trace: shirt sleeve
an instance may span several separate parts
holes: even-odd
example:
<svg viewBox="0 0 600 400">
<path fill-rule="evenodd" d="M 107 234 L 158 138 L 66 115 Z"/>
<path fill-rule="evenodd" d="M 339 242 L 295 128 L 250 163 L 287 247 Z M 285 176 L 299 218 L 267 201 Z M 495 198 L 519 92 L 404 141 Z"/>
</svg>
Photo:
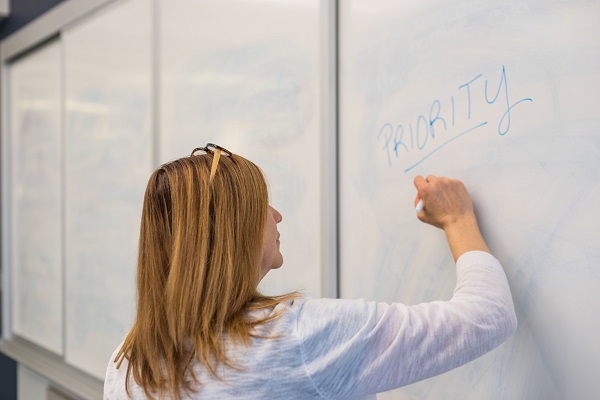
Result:
<svg viewBox="0 0 600 400">
<path fill-rule="evenodd" d="M 297 320 L 298 335 L 302 345 L 302 353 L 307 371 L 322 396 L 331 399 L 341 398 L 348 399 L 389 390 L 440 374 L 464 364 L 493 349 L 515 332 L 517 324 L 512 298 L 506 277 L 499 262 L 488 253 L 476 251 L 466 253 L 457 260 L 457 283 L 451 300 L 426 303 L 410 306 L 398 303 L 387 304 L 354 300 L 342 300 L 322 299 L 305 301 L 298 311 Z"/>
</svg>

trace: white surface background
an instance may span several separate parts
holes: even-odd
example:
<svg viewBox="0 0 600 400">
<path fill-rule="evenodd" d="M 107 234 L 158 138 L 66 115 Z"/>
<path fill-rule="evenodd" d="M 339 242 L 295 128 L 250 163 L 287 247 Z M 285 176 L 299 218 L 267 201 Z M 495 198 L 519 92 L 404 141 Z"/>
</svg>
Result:
<svg viewBox="0 0 600 400">
<path fill-rule="evenodd" d="M 62 259 L 62 232 L 61 121 L 61 90 L 60 43 L 52 42 L 42 49 L 14 63 L 11 70 L 10 98 L 12 103 L 10 118 L 12 153 L 12 174 L 13 256 L 12 285 L 14 292 L 12 307 L 14 332 L 38 345 L 59 354 L 63 353 Z"/>
<path fill-rule="evenodd" d="M 88 19 L 84 19 L 64 32 L 65 101 L 66 223 L 66 361 L 98 377 L 103 378 L 110 355 L 130 329 L 135 311 L 135 272 L 142 202 L 147 180 L 152 171 L 151 100 L 151 3 L 144 0 L 121 2 L 102 10 Z"/>
<path fill-rule="evenodd" d="M 596 376 L 600 366 L 600 268 L 600 223 L 596 204 L 600 194 L 600 119 L 597 112 L 600 101 L 600 30 L 596 22 L 600 12 L 599 2 L 546 2 L 464 1 L 459 4 L 443 2 L 342 1 L 340 13 L 340 272 L 342 297 L 413 303 L 451 298 L 455 280 L 452 261 L 443 233 L 416 220 L 413 202 L 416 192 L 412 183 L 414 175 L 442 175 L 462 179 L 470 189 L 485 238 L 506 269 L 512 289 L 520 325 L 517 335 L 499 349 L 470 364 L 442 376 L 382 395 L 380 399 L 526 399 L 591 398 L 600 392 Z"/>
</svg>

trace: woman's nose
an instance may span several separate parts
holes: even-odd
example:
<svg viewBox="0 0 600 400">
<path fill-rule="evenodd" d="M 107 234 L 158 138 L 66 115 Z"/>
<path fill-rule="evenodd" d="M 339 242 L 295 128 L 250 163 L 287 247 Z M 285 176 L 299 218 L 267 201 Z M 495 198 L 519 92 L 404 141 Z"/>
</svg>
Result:
<svg viewBox="0 0 600 400">
<path fill-rule="evenodd" d="M 273 214 L 274 219 L 276 223 L 278 223 L 282 221 L 282 215 L 280 214 L 278 210 L 277 210 L 273 207 L 271 207 Z"/>
</svg>

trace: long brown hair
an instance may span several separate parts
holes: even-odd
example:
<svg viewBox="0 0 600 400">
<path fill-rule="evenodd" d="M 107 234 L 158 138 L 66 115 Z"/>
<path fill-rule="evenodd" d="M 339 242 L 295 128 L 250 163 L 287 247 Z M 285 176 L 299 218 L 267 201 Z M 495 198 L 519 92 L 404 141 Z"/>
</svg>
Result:
<svg viewBox="0 0 600 400">
<path fill-rule="evenodd" d="M 214 377 L 219 363 L 234 367 L 227 358 L 222 340 L 223 335 L 247 344 L 254 335 L 251 328 L 275 318 L 276 314 L 260 319 L 249 319 L 248 311 L 273 307 L 281 302 L 297 297 L 296 293 L 275 297 L 262 296 L 257 290 L 260 277 L 260 267 L 268 205 L 268 191 L 263 174 L 256 165 L 240 156 L 234 155 L 221 157 L 215 177 L 209 181 L 213 154 L 204 154 L 179 159 L 161 166 L 150 177 L 145 194 L 142 214 L 137 273 L 137 314 L 136 319 L 115 360 L 118 369 L 124 359 L 128 359 L 126 389 L 129 393 L 129 376 L 144 388 L 147 397 L 170 395 L 173 399 L 180 399 L 181 391 L 194 392 L 194 386 L 201 384 L 193 372 L 194 362 L 200 362 Z"/>
</svg>

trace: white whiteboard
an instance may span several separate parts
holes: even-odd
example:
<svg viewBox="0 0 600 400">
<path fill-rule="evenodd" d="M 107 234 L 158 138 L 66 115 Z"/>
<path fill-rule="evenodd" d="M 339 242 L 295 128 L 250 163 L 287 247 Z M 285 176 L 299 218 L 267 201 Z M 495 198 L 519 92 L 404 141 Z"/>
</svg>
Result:
<svg viewBox="0 0 600 400">
<path fill-rule="evenodd" d="M 66 29 L 63 34 L 65 79 L 66 217 L 65 221 L 66 257 L 66 361 L 98 378 L 103 379 L 110 355 L 123 339 L 131 327 L 135 313 L 135 272 L 143 196 L 147 180 L 152 170 L 151 98 L 152 68 L 151 43 L 151 3 L 145 0 L 130 0 L 116 3 Z"/>
<path fill-rule="evenodd" d="M 340 2 L 340 284 L 342 297 L 414 303 L 450 298 L 455 281 L 452 259 L 442 232 L 421 223 L 415 218 L 413 177 L 418 174 L 443 175 L 463 179 L 472 194 L 485 238 L 507 271 L 520 324 L 517 336 L 481 359 L 439 377 L 381 395 L 379 399 L 592 399 L 600 393 L 597 375 L 600 368 L 600 216 L 597 205 L 600 194 L 600 41 L 600 3 L 596 1 L 463 1 L 459 3 L 433 0 L 408 2 L 355 0 Z"/>
<path fill-rule="evenodd" d="M 159 11 L 160 41 L 160 135 L 159 160 L 164 162 L 190 154 L 192 149 L 210 142 L 216 143 L 254 162 L 264 170 L 270 185 L 271 204 L 283 214 L 283 222 L 279 224 L 284 265 L 280 270 L 270 272 L 260 286 L 265 293 L 276 294 L 299 289 L 309 295 L 318 296 L 321 292 L 321 247 L 322 243 L 320 197 L 321 177 L 320 94 L 320 2 L 316 0 L 275 2 L 230 0 L 226 1 L 207 1 L 177 0 L 160 2 Z"/>
<path fill-rule="evenodd" d="M 12 207 L 12 282 L 13 300 L 11 304 L 12 328 L 14 333 L 58 354 L 63 352 L 63 329 L 62 216 L 61 137 L 62 133 L 60 100 L 61 96 L 60 43 L 55 41 L 11 64 L 10 73 L 10 100 L 11 105 L 10 122 L 12 163 L 11 167 L 12 189 L 11 193 Z"/>
<path fill-rule="evenodd" d="M 15 266 L 15 292 L 13 333 L 63 356 L 67 364 L 102 380 L 110 355 L 132 326 L 135 310 L 135 270 L 143 194 L 148 177 L 157 165 L 189 154 L 193 148 L 213 141 L 259 164 L 270 182 L 271 202 L 284 216 L 279 228 L 285 262 L 282 270 L 272 272 L 261 287 L 268 295 L 297 290 L 317 297 L 324 287 L 322 265 L 326 246 L 331 246 L 331 231 L 320 224 L 325 218 L 322 190 L 331 173 L 324 174 L 323 155 L 335 153 L 322 145 L 332 142 L 320 128 L 329 115 L 320 101 L 329 82 L 323 82 L 323 59 L 332 60 L 321 43 L 332 17 L 329 6 L 320 0 L 275 2 L 251 1 L 165 1 L 123 0 L 111 2 L 59 28 L 60 36 L 51 50 L 35 49 L 23 61 L 15 62 L 11 85 L 37 85 L 32 77 L 48 80 L 32 93 L 23 90 L 7 105 L 15 124 L 29 115 L 51 121 L 44 126 L 12 126 L 14 150 L 10 161 L 13 197 L 17 218 L 13 224 L 13 256 L 34 241 L 42 249 L 28 258 L 52 250 L 46 265 L 31 267 L 46 281 L 41 289 L 26 267 Z M 17 210 L 25 207 L 19 184 L 26 184 L 25 196 L 44 212 L 41 225 L 22 224 Z M 42 153 L 46 162 L 32 174 L 22 175 L 25 158 Z M 40 104 L 52 95 L 44 115 L 20 107 L 21 101 Z M 22 311 L 33 302 L 40 303 L 33 314 Z M 336 266 L 328 264 L 327 280 Z M 33 134 L 23 142 L 22 133 Z"/>
</svg>

